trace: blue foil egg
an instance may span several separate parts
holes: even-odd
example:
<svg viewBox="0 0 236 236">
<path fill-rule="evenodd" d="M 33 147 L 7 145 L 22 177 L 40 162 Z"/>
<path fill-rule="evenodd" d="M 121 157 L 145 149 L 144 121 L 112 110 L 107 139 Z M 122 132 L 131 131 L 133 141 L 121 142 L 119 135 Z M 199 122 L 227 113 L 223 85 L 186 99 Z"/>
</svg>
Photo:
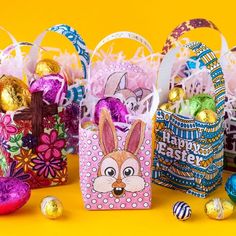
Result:
<svg viewBox="0 0 236 236">
<path fill-rule="evenodd" d="M 190 218 L 192 213 L 190 206 L 186 203 L 182 201 L 179 201 L 175 203 L 173 207 L 173 215 L 179 220 L 180 220 L 184 221 Z"/>
<path fill-rule="evenodd" d="M 228 178 L 226 183 L 225 185 L 225 189 L 228 195 L 232 201 L 236 203 L 236 174 L 231 175 L 229 178 Z"/>
</svg>

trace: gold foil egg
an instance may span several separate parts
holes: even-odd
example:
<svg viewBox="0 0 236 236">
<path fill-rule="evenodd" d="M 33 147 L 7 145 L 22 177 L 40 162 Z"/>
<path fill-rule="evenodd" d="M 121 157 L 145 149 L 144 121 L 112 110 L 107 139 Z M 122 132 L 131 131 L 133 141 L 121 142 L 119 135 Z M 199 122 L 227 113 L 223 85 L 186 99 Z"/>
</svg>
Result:
<svg viewBox="0 0 236 236">
<path fill-rule="evenodd" d="M 40 77 L 45 76 L 51 74 L 57 74 L 59 73 L 61 69 L 59 64 L 55 60 L 49 59 L 43 59 L 41 60 L 36 64 L 35 73 L 36 74 Z"/>
<path fill-rule="evenodd" d="M 203 110 L 198 113 L 197 114 L 195 118 L 200 121 L 202 122 L 209 123 L 215 123 L 217 120 L 217 115 L 214 111 L 205 109 L 206 110 Z"/>
<path fill-rule="evenodd" d="M 173 103 L 182 99 L 185 99 L 186 97 L 185 91 L 182 88 L 178 87 L 173 87 L 175 88 L 171 89 L 168 96 L 169 102 L 172 102 Z"/>
<path fill-rule="evenodd" d="M 63 206 L 62 204 L 56 197 L 52 196 L 48 196 L 44 198 L 41 203 L 41 211 L 44 216 L 50 219 L 55 219 L 61 217 L 63 213 Z"/>
<path fill-rule="evenodd" d="M 227 218 L 231 216 L 234 210 L 234 204 L 230 201 L 225 199 L 215 198 L 209 201 L 205 204 L 205 211 L 208 216 L 213 219 L 220 220 L 222 220 Z"/>
<path fill-rule="evenodd" d="M 98 129 L 97 125 L 91 121 L 86 121 L 84 122 L 83 122 L 81 126 L 83 127 L 81 128 L 92 131 L 97 131 Z"/>
<path fill-rule="evenodd" d="M 169 103 L 165 103 L 163 104 L 159 107 L 161 110 L 162 110 L 170 112 L 174 112 L 173 105 L 174 104 Z"/>
<path fill-rule="evenodd" d="M 22 107 L 29 107 L 31 100 L 31 94 L 26 84 L 21 80 L 12 76 L 5 76 L 5 75 L 0 78 L 0 109 L 5 112 L 6 111 L 14 111 Z"/>
</svg>

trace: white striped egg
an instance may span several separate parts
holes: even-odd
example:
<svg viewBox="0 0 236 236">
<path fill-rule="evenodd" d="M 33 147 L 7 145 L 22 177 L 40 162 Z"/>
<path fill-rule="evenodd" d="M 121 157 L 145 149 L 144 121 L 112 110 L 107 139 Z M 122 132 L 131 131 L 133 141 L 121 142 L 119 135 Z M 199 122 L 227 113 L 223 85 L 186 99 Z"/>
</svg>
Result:
<svg viewBox="0 0 236 236">
<path fill-rule="evenodd" d="M 190 218 L 191 216 L 192 211 L 191 210 L 190 206 L 186 203 L 182 201 L 179 201 L 175 203 L 173 207 L 173 215 L 179 220 L 185 221 L 186 220 Z"/>
</svg>

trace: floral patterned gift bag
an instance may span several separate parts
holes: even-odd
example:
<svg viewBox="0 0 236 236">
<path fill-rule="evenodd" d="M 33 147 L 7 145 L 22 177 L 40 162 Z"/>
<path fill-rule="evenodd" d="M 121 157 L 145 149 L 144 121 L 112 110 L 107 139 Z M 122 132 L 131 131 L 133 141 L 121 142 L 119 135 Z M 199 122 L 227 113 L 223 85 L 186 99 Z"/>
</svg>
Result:
<svg viewBox="0 0 236 236">
<path fill-rule="evenodd" d="M 139 67 L 130 61 L 113 61 L 106 58 L 106 62 L 100 61 L 95 65 L 91 65 L 98 69 L 92 70 L 87 83 L 92 87 L 88 87 L 88 92 L 96 91 L 92 94 L 86 95 L 86 99 L 94 96 L 94 100 L 85 101 L 87 105 L 95 104 L 95 111 L 91 110 L 90 117 L 81 121 L 79 133 L 80 181 L 83 198 L 86 209 L 93 210 L 132 209 L 146 209 L 151 207 L 151 167 L 152 159 L 151 155 L 152 151 L 152 117 L 158 102 L 153 94 L 159 95 L 153 91 L 145 95 L 147 87 L 140 86 L 150 79 L 149 84 L 152 88 L 152 81 L 150 72 L 146 75 L 141 66 Z M 118 32 L 107 37 L 99 43 L 95 51 L 105 43 L 112 39 L 121 38 L 126 38 L 133 39 L 144 44 L 152 51 L 151 47 L 146 40 L 136 34 L 128 32 Z M 132 87 L 131 83 L 135 84 L 139 80 L 139 87 Z M 135 91 L 141 92 L 139 96 L 135 95 Z M 146 58 L 146 67 L 149 62 Z M 152 101 L 149 105 L 150 99 L 152 95 Z M 101 80 L 96 79 L 100 76 Z M 141 106 L 144 101 L 145 105 Z M 128 95 L 128 99 L 124 98 Z M 137 97 L 141 97 L 139 101 Z M 106 104 L 103 108 L 102 104 Z"/>
<path fill-rule="evenodd" d="M 62 119 L 64 123 L 67 136 L 67 152 L 69 153 L 78 154 L 78 136 L 80 112 L 80 103 L 85 93 L 84 87 L 87 77 L 87 67 L 89 63 L 89 54 L 83 39 L 81 37 L 76 30 L 69 26 L 64 24 L 60 25 L 56 25 L 50 28 L 46 31 L 40 34 L 35 41 L 33 46 L 29 54 L 29 61 L 27 66 L 29 83 L 31 84 L 38 79 L 36 72 L 37 65 L 40 61 L 46 59 L 42 55 L 38 56 L 40 47 L 39 46 L 45 35 L 49 32 L 55 32 L 66 37 L 73 45 L 76 50 L 77 54 L 72 54 L 65 52 L 60 52 L 59 56 L 54 55 L 53 59 L 59 64 L 60 68 L 59 75 L 64 78 L 67 84 L 68 88 L 66 98 L 61 105 L 65 106 L 65 111 Z M 41 53 L 47 53 L 48 50 L 40 50 Z M 82 71 L 79 67 L 80 61 L 82 66 Z M 53 74 L 54 72 L 50 73 Z"/>
<path fill-rule="evenodd" d="M 66 137 L 63 124 L 64 108 L 55 104 L 46 104 L 43 100 L 43 92 L 37 92 L 30 94 L 26 84 L 24 86 L 23 75 L 25 59 L 22 55 L 20 48 L 23 46 L 33 46 L 33 44 L 25 42 L 19 42 L 13 41 L 13 44 L 2 51 L 1 58 L 0 72 L 1 76 L 0 83 L 2 79 L 8 83 L 12 82 L 10 86 L 22 86 L 19 90 L 14 90 L 16 87 L 12 87 L 12 91 L 15 91 L 17 96 L 22 96 L 21 91 L 24 90 L 27 95 L 26 97 L 21 97 L 21 99 L 30 101 L 27 106 L 23 105 L 15 110 L 7 110 L 0 112 L 0 134 L 1 138 L 0 149 L 0 176 L 12 176 L 28 182 L 32 188 L 52 186 L 66 183 L 67 179 L 67 165 L 65 153 Z M 11 55 L 12 50 L 16 50 L 16 56 Z M 5 99 L 2 93 L 0 99 Z M 2 102 L 1 109 L 5 109 Z M 4 83 L 0 90 L 4 89 Z M 4 104 L 8 107 L 12 104 Z"/>
</svg>

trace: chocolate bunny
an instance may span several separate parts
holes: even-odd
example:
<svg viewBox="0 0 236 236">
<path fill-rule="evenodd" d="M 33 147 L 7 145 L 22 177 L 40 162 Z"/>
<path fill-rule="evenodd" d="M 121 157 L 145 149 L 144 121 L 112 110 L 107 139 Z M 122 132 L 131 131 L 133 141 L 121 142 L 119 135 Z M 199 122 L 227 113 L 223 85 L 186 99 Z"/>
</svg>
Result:
<svg viewBox="0 0 236 236">
<path fill-rule="evenodd" d="M 98 175 L 94 182 L 94 189 L 95 191 L 104 193 L 111 192 L 114 197 L 118 198 L 123 196 L 125 192 L 132 192 L 143 191 L 145 184 L 145 182 L 142 176 L 141 170 L 140 163 L 136 155 L 138 153 L 139 149 L 143 142 L 145 134 L 145 123 L 140 120 L 136 120 L 131 127 L 127 135 L 124 150 L 118 150 L 118 140 L 114 124 L 113 123 L 110 114 L 107 110 L 103 109 L 100 116 L 99 125 L 99 134 L 100 146 L 104 155 L 104 156 L 100 163 L 98 171 Z"/>
</svg>

